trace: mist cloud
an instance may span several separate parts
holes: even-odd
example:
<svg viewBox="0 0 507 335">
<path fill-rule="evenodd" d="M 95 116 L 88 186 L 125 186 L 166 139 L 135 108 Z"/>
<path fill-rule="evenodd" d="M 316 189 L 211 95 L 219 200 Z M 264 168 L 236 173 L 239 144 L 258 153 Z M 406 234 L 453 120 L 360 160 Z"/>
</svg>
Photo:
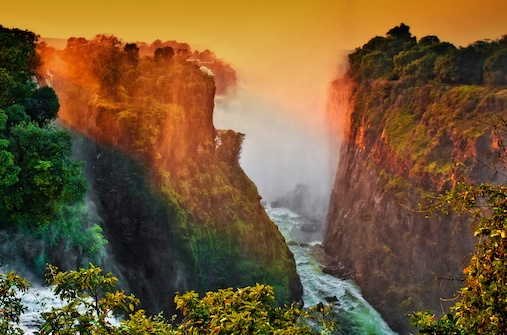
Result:
<svg viewBox="0 0 507 335">
<path fill-rule="evenodd" d="M 285 107 L 269 101 L 259 94 L 249 91 L 247 87 L 239 86 L 232 97 L 222 98 L 217 98 L 214 114 L 215 128 L 232 129 L 246 134 L 240 161 L 241 165 L 247 174 L 257 185 L 260 195 L 267 201 L 272 201 L 292 190 L 299 184 L 307 184 L 323 193 L 328 193 L 332 182 L 334 170 L 330 165 L 331 148 L 325 136 L 317 132 L 311 127 L 307 127 L 296 118 L 289 118 L 291 112 Z"/>
</svg>

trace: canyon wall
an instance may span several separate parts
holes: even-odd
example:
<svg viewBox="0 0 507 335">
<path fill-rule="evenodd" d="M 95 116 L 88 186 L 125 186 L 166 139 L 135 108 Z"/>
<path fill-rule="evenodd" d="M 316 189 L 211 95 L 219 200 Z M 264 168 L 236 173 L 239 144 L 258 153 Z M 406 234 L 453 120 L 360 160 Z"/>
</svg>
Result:
<svg viewBox="0 0 507 335">
<path fill-rule="evenodd" d="M 442 310 L 441 305 L 449 306 L 439 298 L 453 298 L 462 278 L 462 271 L 475 244 L 468 219 L 455 214 L 430 213 L 419 209 L 419 204 L 455 185 L 462 178 L 485 181 L 500 180 L 501 176 L 486 168 L 492 158 L 486 154 L 495 151 L 492 131 L 479 132 L 480 116 L 474 120 L 456 117 L 467 110 L 480 111 L 486 115 L 505 112 L 507 97 L 504 91 L 484 88 L 427 86 L 411 88 L 403 84 L 383 81 L 368 87 L 356 87 L 351 95 L 352 110 L 350 127 L 341 148 L 339 164 L 331 198 L 324 244 L 325 253 L 333 256 L 326 270 L 337 275 L 353 279 L 361 288 L 365 297 L 376 307 L 395 329 L 402 332 L 408 329 L 408 319 L 403 315 L 412 311 L 431 309 L 437 312 Z M 400 124 L 399 132 L 391 134 L 388 128 L 395 123 L 403 123 L 403 116 L 398 112 L 409 110 L 417 113 L 418 107 L 422 113 L 420 121 L 414 126 Z M 438 106 L 443 106 L 454 114 L 447 121 L 431 113 L 440 113 Z M 407 137 L 399 148 L 408 152 L 406 156 L 392 148 L 401 135 Z M 422 149 L 417 147 L 419 141 L 425 141 L 424 148 L 432 145 L 424 157 L 414 158 Z M 465 98 L 461 92 L 475 90 L 474 98 Z M 477 124 L 476 134 L 467 138 L 472 128 L 469 122 Z"/>
<path fill-rule="evenodd" d="M 133 293 L 138 296 L 150 312 L 172 309 L 172 296 L 175 291 L 195 290 L 202 292 L 231 286 L 236 287 L 265 283 L 274 285 L 278 302 L 299 301 L 302 290 L 293 257 L 276 227 L 269 219 L 262 206 L 255 186 L 244 173 L 238 163 L 243 135 L 230 130 L 216 130 L 212 122 L 215 88 L 214 74 L 204 67 L 177 54 L 162 54 L 159 59 L 139 56 L 134 47 L 126 48 L 113 36 L 97 36 L 94 40 L 70 39 L 66 49 L 60 52 L 42 50 L 48 70 L 52 73 L 52 84 L 60 99 L 59 122 L 74 133 L 76 156 L 85 161 L 85 171 L 89 184 L 88 197 L 101 217 L 104 234 L 108 241 L 108 258 L 104 261 Z"/>
<path fill-rule="evenodd" d="M 407 26 L 402 25 L 389 32 L 386 38 L 376 37 L 350 55 L 351 68 L 346 78 L 333 83 L 329 112 L 331 119 L 346 115 L 345 136 L 340 151 L 336 177 L 331 197 L 323 247 L 328 257 L 326 271 L 338 276 L 354 280 L 360 287 L 365 297 L 379 311 L 393 329 L 403 334 L 413 331 L 405 314 L 418 310 L 430 309 L 441 315 L 453 302 L 464 277 L 462 272 L 468 261 L 474 246 L 474 238 L 468 216 L 451 213 L 431 212 L 424 205 L 436 201 L 436 196 L 456 186 L 459 181 L 480 182 L 506 182 L 498 160 L 504 149 L 501 141 L 503 122 L 507 113 L 507 94 L 502 86 L 460 82 L 438 77 L 439 57 L 457 57 L 461 51 L 440 42 L 437 37 L 421 39 L 419 43 L 409 34 Z M 461 65 L 457 60 L 451 70 L 458 74 Z"/>
</svg>

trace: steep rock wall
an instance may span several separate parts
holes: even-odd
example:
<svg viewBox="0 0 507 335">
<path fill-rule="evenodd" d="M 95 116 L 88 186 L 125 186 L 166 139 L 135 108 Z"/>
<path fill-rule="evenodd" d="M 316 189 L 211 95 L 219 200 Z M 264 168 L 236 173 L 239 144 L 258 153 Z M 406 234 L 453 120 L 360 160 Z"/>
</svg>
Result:
<svg viewBox="0 0 507 335">
<path fill-rule="evenodd" d="M 412 331 L 404 314 L 417 310 L 432 309 L 438 313 L 446 303 L 439 298 L 453 298 L 463 276 L 462 271 L 473 248 L 473 238 L 467 218 L 454 215 L 436 214 L 427 218 L 428 213 L 419 212 L 418 203 L 427 201 L 423 194 L 435 194 L 451 187 L 461 178 L 472 180 L 498 180 L 501 176 L 486 168 L 492 160 L 496 142 L 490 127 L 483 122 L 488 117 L 506 112 L 507 103 L 505 91 L 485 87 L 469 86 L 419 85 L 409 80 L 388 81 L 378 80 L 358 86 L 349 80 L 349 85 L 335 85 L 336 92 L 335 110 L 350 102 L 350 124 L 343 142 L 326 225 L 324 249 L 329 256 L 327 271 L 336 275 L 353 279 L 361 288 L 365 297 L 376 307 L 393 328 L 401 333 Z"/>
<path fill-rule="evenodd" d="M 215 130 L 212 122 L 215 88 L 214 77 L 198 65 L 181 58 L 159 60 L 134 58 L 124 52 L 113 37 L 98 37 L 92 41 L 80 40 L 68 45 L 58 59 L 51 58 L 46 61 L 53 71 L 53 86 L 60 99 L 61 109 L 59 121 L 76 133 L 76 154 L 86 161 L 87 177 L 90 185 L 89 196 L 100 214 L 115 272 L 152 313 L 171 308 L 172 292 L 194 289 L 201 292 L 230 286 L 241 287 L 259 282 L 273 285 L 279 302 L 298 301 L 302 294 L 302 287 L 295 269 L 294 259 L 277 228 L 269 219 L 262 206 L 255 186 L 244 173 L 238 163 L 243 135 L 232 131 Z"/>
</svg>

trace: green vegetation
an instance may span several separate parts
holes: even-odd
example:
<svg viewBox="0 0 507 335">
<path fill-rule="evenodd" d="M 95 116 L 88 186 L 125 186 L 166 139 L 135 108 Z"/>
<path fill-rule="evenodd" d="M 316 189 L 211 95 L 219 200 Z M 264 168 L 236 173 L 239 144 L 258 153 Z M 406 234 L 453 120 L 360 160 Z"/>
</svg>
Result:
<svg viewBox="0 0 507 335">
<path fill-rule="evenodd" d="M 448 43 L 442 42 L 435 36 L 425 36 L 418 41 L 411 34 L 408 26 L 402 24 L 388 32 L 386 37 L 375 37 L 362 47 L 357 49 L 349 55 L 350 67 L 348 74 L 357 84 L 353 97 L 355 108 L 352 114 L 352 128 L 364 128 L 368 149 L 381 144 L 393 157 L 387 172 L 392 175 L 398 175 L 415 181 L 427 191 L 430 184 L 442 192 L 468 173 L 466 166 L 470 169 L 475 163 L 482 151 L 487 152 L 492 149 L 476 143 L 488 136 L 495 116 L 506 117 L 504 107 L 507 102 L 504 92 L 506 82 L 502 79 L 507 73 L 504 56 L 507 45 L 507 37 L 488 42 L 480 41 L 459 49 Z M 374 158 L 374 162 L 380 163 L 381 156 Z"/>
<path fill-rule="evenodd" d="M 130 334 L 159 334 L 189 335 L 206 334 L 281 334 L 291 335 L 332 334 L 335 328 L 331 306 L 319 305 L 306 311 L 295 305 L 276 307 L 272 304 L 275 299 L 272 287 L 260 284 L 235 290 L 231 288 L 207 293 L 201 300 L 194 291 L 183 294 L 176 293 L 174 300 L 179 314 L 167 321 L 162 314 L 147 316 L 145 311 L 137 308 L 139 300 L 132 295 L 128 295 L 122 290 L 114 290 L 118 279 L 109 274 L 103 275 L 101 269 L 90 264 L 89 268 L 61 272 L 51 264 L 48 268 L 47 282 L 53 286 L 54 293 L 62 300 L 62 306 L 41 313 L 42 322 L 39 328 L 39 334 Z M 29 285 L 24 279 L 12 273 L 0 275 L 0 315 L 2 334 L 22 335 L 23 331 L 18 327 L 19 317 L 25 308 L 17 294 L 18 291 L 26 292 Z M 113 322 L 113 318 L 123 317 L 120 322 Z"/>
<path fill-rule="evenodd" d="M 299 334 L 331 334 L 335 328 L 330 307 L 319 305 L 307 310 L 302 310 L 296 305 L 274 307 L 273 303 L 275 299 L 272 287 L 258 284 L 253 287 L 247 287 L 234 290 L 230 288 L 207 293 L 202 299 L 198 299 L 198 294 L 194 292 L 188 292 L 182 295 L 177 294 L 175 298 L 177 309 L 182 311 L 184 319 L 178 329 L 183 334 Z"/>
<path fill-rule="evenodd" d="M 103 276 L 101 269 L 90 264 L 88 269 L 82 268 L 65 272 L 59 272 L 57 268 L 50 265 L 48 269 L 48 282 L 54 286 L 54 292 L 64 303 L 62 307 L 54 308 L 50 311 L 42 313 L 43 322 L 40 328 L 42 334 L 111 334 L 113 326 L 106 320 L 119 310 L 132 311 L 139 302 L 135 297 L 126 295 L 124 291 L 113 291 L 118 280 L 109 273 Z"/>
<path fill-rule="evenodd" d="M 214 78 L 197 64 L 187 59 L 189 55 L 166 46 L 155 49 L 151 55 L 139 56 L 139 48 L 135 44 L 122 42 L 114 36 L 98 35 L 94 39 L 70 38 L 65 50 L 58 52 L 43 45 L 38 47 L 48 70 L 53 71 L 55 79 L 54 86 L 63 104 L 59 116 L 61 122 L 84 134 L 103 147 L 119 150 L 139 163 L 141 173 L 146 173 L 154 193 L 177 213 L 174 222 L 167 222 L 170 232 L 176 234 L 169 239 L 177 248 L 176 252 L 186 255 L 185 261 L 195 274 L 189 281 L 196 284 L 191 287 L 200 292 L 231 286 L 246 286 L 260 282 L 274 285 L 278 302 L 287 302 L 297 297 L 294 287 L 299 287 L 294 261 L 281 235 L 267 216 L 260 204 L 256 187 L 243 172 L 238 162 L 244 135 L 233 131 L 215 130 L 211 121 L 215 88 Z"/>
<path fill-rule="evenodd" d="M 23 294 L 27 292 L 30 285 L 27 280 L 10 271 L 8 274 L 0 273 L 0 309 L 1 307 L 0 316 L 0 330 L 2 334 L 9 335 L 20 335 L 24 332 L 16 325 L 19 323 L 21 314 L 27 309 L 23 304 L 22 300 L 18 293 Z"/>
<path fill-rule="evenodd" d="M 361 175 L 376 174 L 380 183 L 380 191 L 365 197 L 366 204 L 373 197 L 376 203 L 381 191 L 378 221 L 374 222 L 375 228 L 372 240 L 381 245 L 385 245 L 397 254 L 396 266 L 386 265 L 373 280 L 364 284 L 384 312 L 406 333 L 406 320 L 397 321 L 395 313 L 401 311 L 405 313 L 432 305 L 436 313 L 414 313 L 411 320 L 420 330 L 421 334 L 503 334 L 507 328 L 506 309 L 504 231 L 506 193 L 504 187 L 487 184 L 476 185 L 487 180 L 503 180 L 502 170 L 506 161 L 499 162 L 498 170 L 488 169 L 505 156 L 505 149 L 502 145 L 506 132 L 495 129 L 495 124 L 507 118 L 506 73 L 507 35 L 497 40 L 475 42 L 468 46 L 457 48 L 433 35 L 417 39 L 411 34 L 408 26 L 403 24 L 389 31 L 385 37 L 377 36 L 349 56 L 350 64 L 348 75 L 354 83 L 351 99 L 353 107 L 349 140 L 360 150 L 358 157 L 366 162 L 366 173 Z M 477 219 L 474 229 L 478 238 L 476 251 L 469 266 L 465 270 L 465 287 L 456 295 L 456 303 L 448 315 L 438 320 L 437 304 L 446 304 L 437 300 L 438 291 L 431 288 L 439 277 L 458 277 L 462 258 L 468 251 L 471 236 L 461 235 L 469 217 Z M 417 202 L 427 202 L 421 194 L 435 194 L 445 193 L 439 200 L 458 212 L 449 211 L 449 215 L 438 214 L 432 224 L 421 222 L 424 213 L 402 209 L 398 210 L 387 207 L 382 201 L 395 202 L 414 209 Z M 398 244 L 394 236 L 401 236 L 412 241 L 410 248 Z M 351 260 L 350 264 L 362 264 L 371 257 L 365 252 L 360 258 Z M 416 269 L 405 276 L 402 270 L 415 264 Z M 441 284 L 444 288 L 459 282 L 452 281 Z M 388 257 L 376 257 L 375 262 L 386 261 Z M 361 275 L 365 276 L 368 272 L 358 268 Z M 347 231 L 353 237 L 354 228 Z M 365 221 L 366 228 L 374 226 Z M 389 278 L 382 282 L 382 276 Z"/>
<path fill-rule="evenodd" d="M 0 144 L 2 160 L 1 172 L 0 208 L 3 224 L 17 224 L 21 222 L 33 225 L 43 225 L 55 216 L 62 204 L 75 202 L 83 197 L 85 190 L 85 181 L 81 174 L 80 163 L 71 160 L 70 135 L 57 130 L 49 124 L 56 116 L 59 105 L 56 95 L 50 87 L 39 88 L 33 81 L 35 67 L 40 63 L 35 51 L 36 37 L 33 33 L 7 29 L 0 27 L 0 71 L 2 75 L 0 79 Z"/>
<path fill-rule="evenodd" d="M 487 184 L 474 185 L 461 182 L 458 189 L 449 191 L 440 197 L 438 204 L 432 209 L 439 209 L 445 211 L 451 210 L 470 215 L 475 220 L 474 235 L 478 238 L 474 253 L 468 265 L 463 272 L 465 276 L 464 285 L 457 294 L 455 303 L 448 314 L 437 320 L 432 312 L 416 312 L 411 315 L 411 323 L 420 329 L 419 334 L 461 335 L 484 334 L 503 334 L 507 328 L 507 211 L 507 187 L 503 186 Z"/>
<path fill-rule="evenodd" d="M 55 250 L 57 246 L 77 251 L 77 258 L 89 257 L 93 258 L 104 243 L 99 226 L 95 225 L 89 218 L 83 205 L 83 200 L 86 190 L 86 182 L 82 174 L 83 164 L 72 159 L 70 134 L 57 129 L 54 124 L 59 108 L 58 98 L 52 88 L 38 85 L 36 72 L 41 63 L 40 58 L 35 49 L 38 36 L 31 32 L 5 28 L 0 25 L 0 230 L 13 235 L 20 232 L 28 239 L 36 243 L 41 250 L 45 250 L 43 255 L 34 255 L 43 263 L 50 260 L 51 250 Z M 20 249 L 11 250 L 14 256 Z M 38 261 L 32 257 L 31 261 Z"/>
<path fill-rule="evenodd" d="M 507 85 L 507 69 L 506 65 L 507 41 L 507 35 L 496 41 L 478 41 L 466 47 L 457 48 L 448 42 L 441 42 L 437 36 L 426 36 L 417 41 L 415 37 L 411 35 L 409 26 L 403 24 L 390 30 L 385 37 L 376 36 L 361 48 L 357 48 L 349 57 L 351 69 L 350 73 L 356 81 L 361 82 L 384 78 L 391 80 L 397 80 L 402 78 L 411 77 L 421 82 L 427 82 L 431 79 L 441 83 L 454 84 L 469 84 Z"/>
</svg>

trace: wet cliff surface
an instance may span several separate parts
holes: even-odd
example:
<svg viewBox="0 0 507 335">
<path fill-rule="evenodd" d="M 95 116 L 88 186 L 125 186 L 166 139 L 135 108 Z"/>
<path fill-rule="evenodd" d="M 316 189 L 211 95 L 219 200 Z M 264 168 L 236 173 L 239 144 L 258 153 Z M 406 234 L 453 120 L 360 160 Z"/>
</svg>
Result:
<svg viewBox="0 0 507 335">
<path fill-rule="evenodd" d="M 379 80 L 360 85 L 349 79 L 335 83 L 335 109 L 342 109 L 349 104 L 350 122 L 340 153 L 340 158 L 328 214 L 324 245 L 325 252 L 330 256 L 327 271 L 339 276 L 353 279 L 361 288 L 365 297 L 378 310 L 394 329 L 402 333 L 409 332 L 408 319 L 404 314 L 417 310 L 431 309 L 438 312 L 447 304 L 439 298 L 453 298 L 463 276 L 462 271 L 473 248 L 473 235 L 466 217 L 437 213 L 433 215 L 419 210 L 418 204 L 429 201 L 428 197 L 442 192 L 454 186 L 458 180 L 499 181 L 502 177 L 486 167 L 492 163 L 497 148 L 495 135 L 486 119 L 504 113 L 507 106 L 507 94 L 501 89 L 475 86 L 426 84 L 420 85 L 408 80 Z"/>
<path fill-rule="evenodd" d="M 75 154 L 85 161 L 89 187 L 88 196 L 100 215 L 105 236 L 109 242 L 108 251 L 111 261 L 105 261 L 151 312 L 172 308 L 172 292 L 194 289 L 201 292 L 230 286 L 239 287 L 261 282 L 274 285 L 279 302 L 299 300 L 302 292 L 293 257 L 279 231 L 265 213 L 255 186 L 244 173 L 238 163 L 243 135 L 229 130 L 216 130 L 212 122 L 215 88 L 214 77 L 210 71 L 178 54 L 163 55 L 158 58 L 140 57 L 133 46 L 127 48 L 112 36 L 98 36 L 93 40 L 71 39 L 66 49 L 58 54 L 45 49 L 46 63 L 53 76 L 52 84 L 59 97 L 61 106 L 59 122 L 75 133 Z"/>
</svg>

